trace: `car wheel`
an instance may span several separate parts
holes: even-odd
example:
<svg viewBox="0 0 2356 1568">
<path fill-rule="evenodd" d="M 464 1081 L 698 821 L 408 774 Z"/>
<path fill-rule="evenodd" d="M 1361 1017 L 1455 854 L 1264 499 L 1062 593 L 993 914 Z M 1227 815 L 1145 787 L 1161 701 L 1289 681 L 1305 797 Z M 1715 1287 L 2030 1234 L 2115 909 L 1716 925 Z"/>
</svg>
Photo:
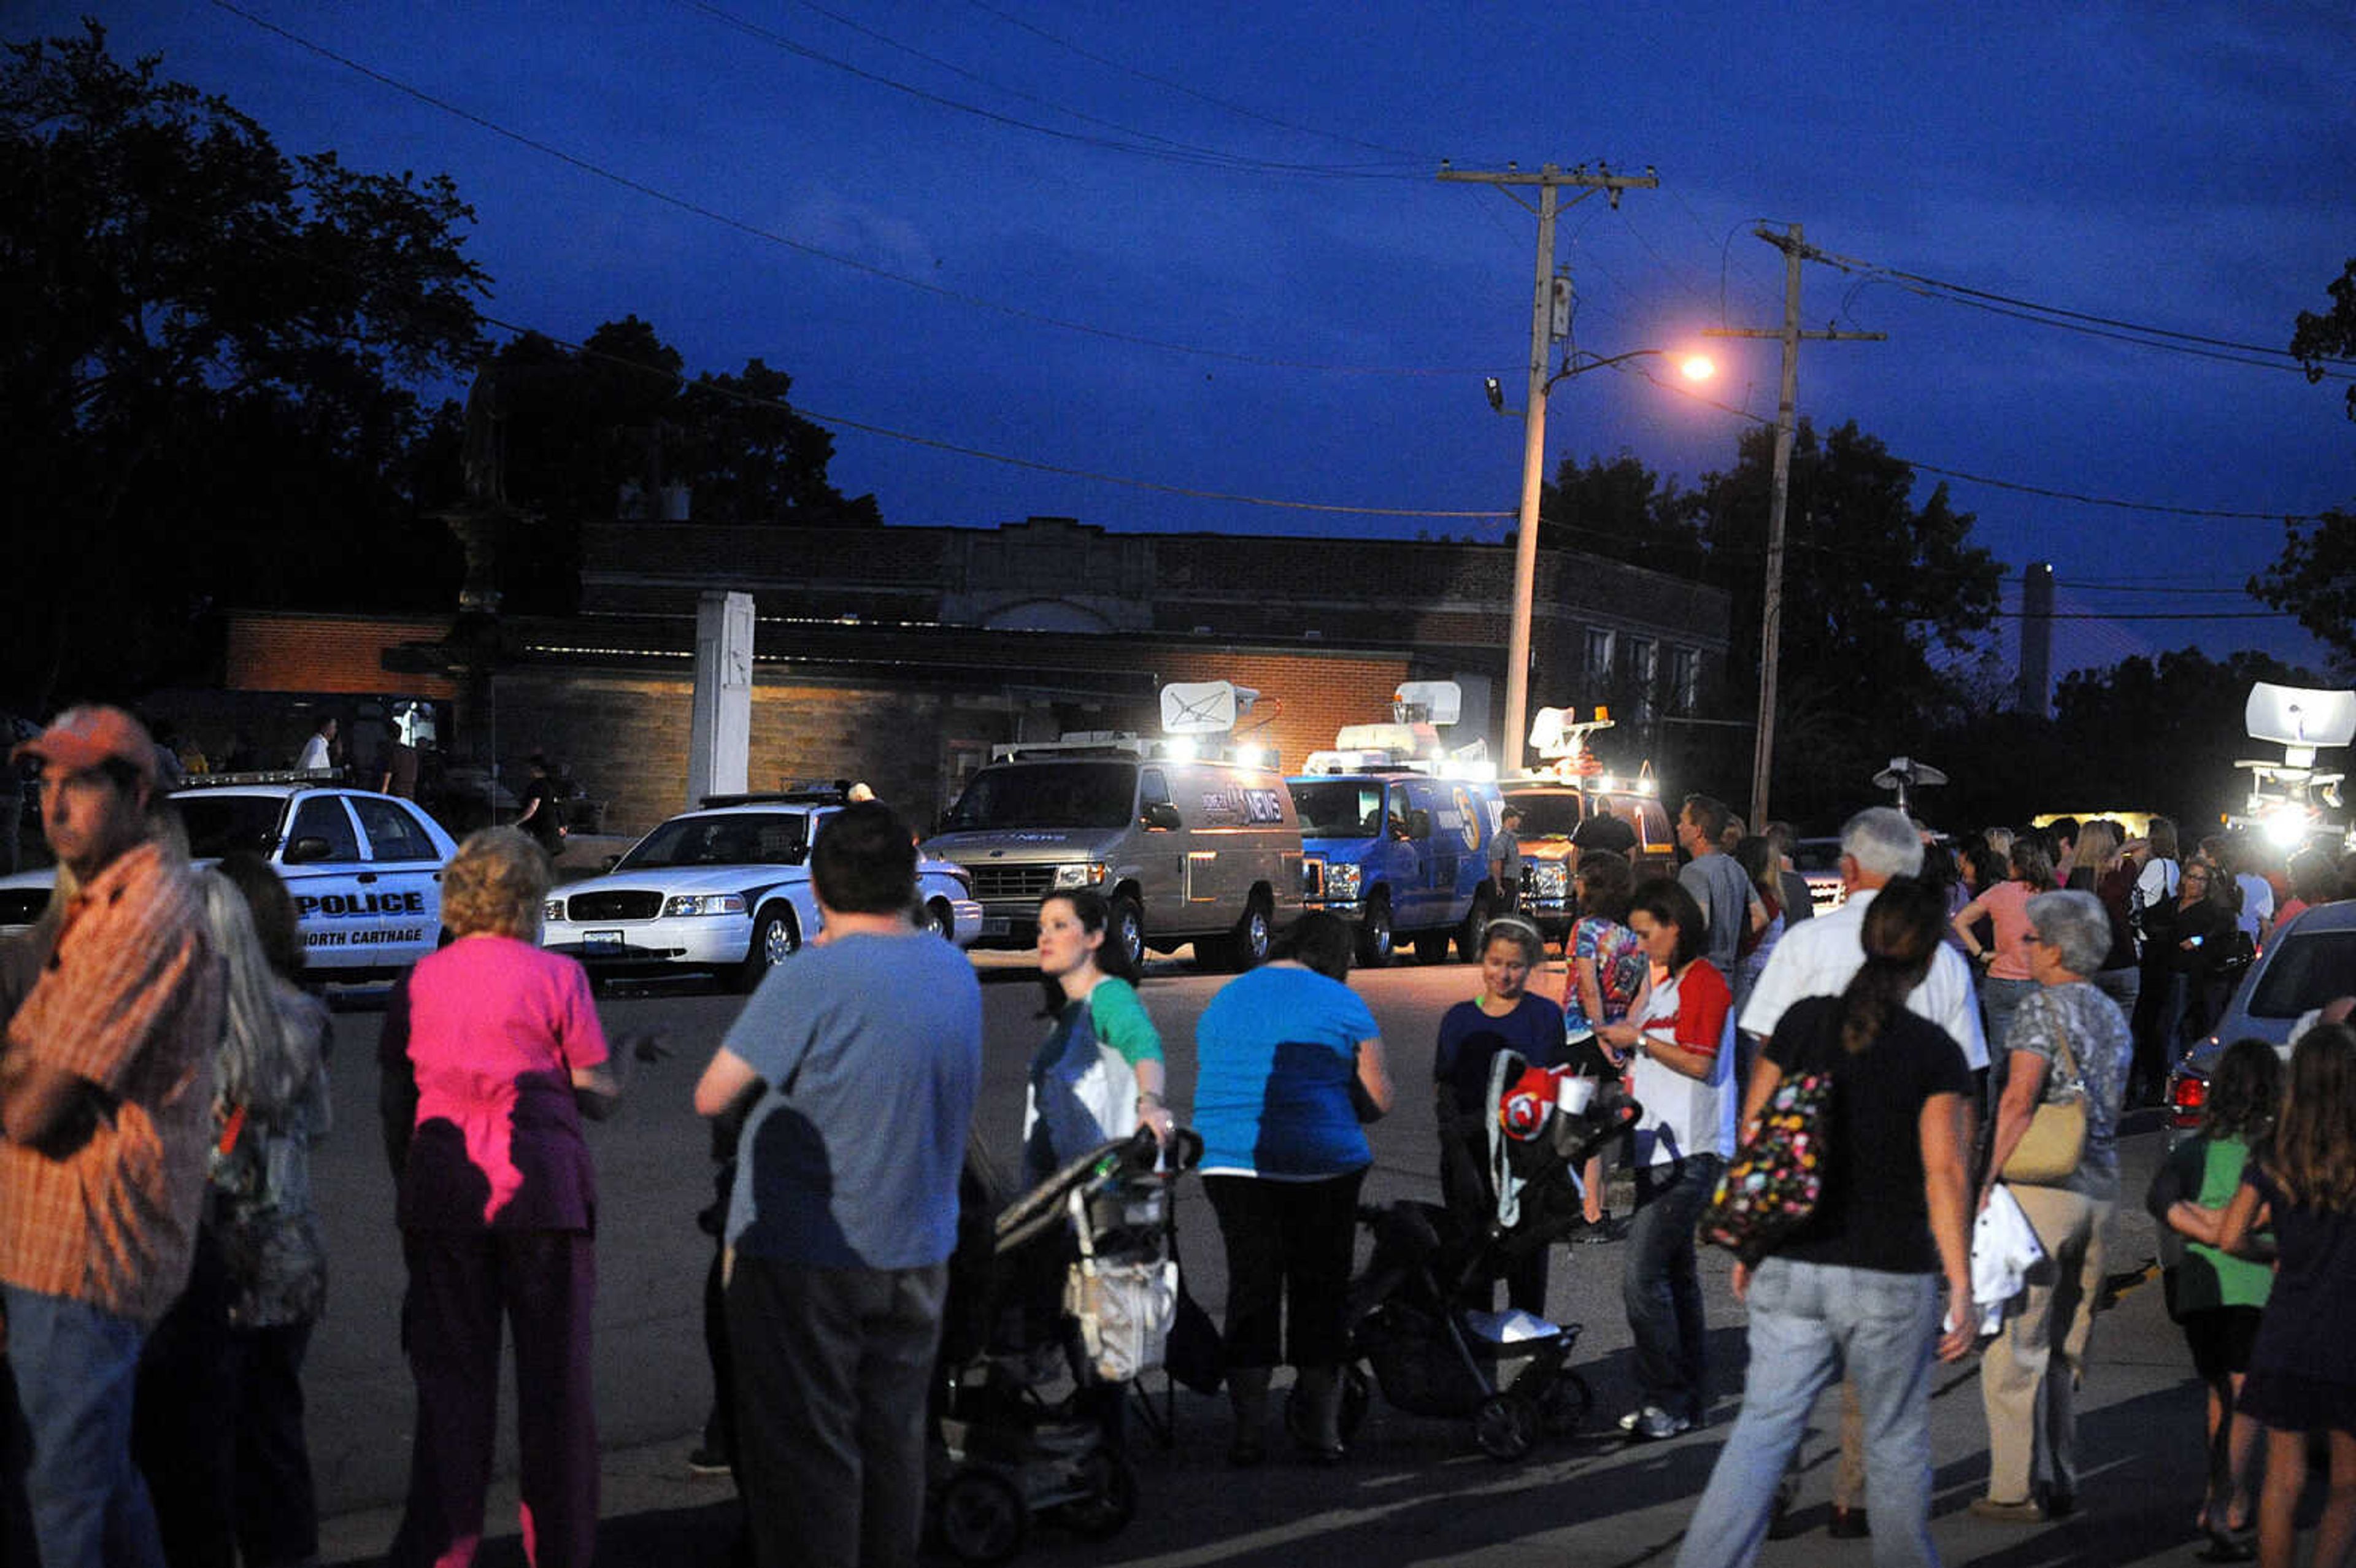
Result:
<svg viewBox="0 0 2356 1568">
<path fill-rule="evenodd" d="M 1479 962 L 1482 934 L 1492 917 L 1488 894 L 1482 892 L 1475 895 L 1462 924 L 1456 933 L 1455 941 L 1459 960 L 1467 963 Z"/>
<path fill-rule="evenodd" d="M 1141 972 L 1147 951 L 1146 933 L 1141 908 L 1133 896 L 1123 893 L 1115 895 L 1110 901 L 1108 925 L 1109 937 L 1127 956 L 1131 972 Z"/>
<path fill-rule="evenodd" d="M 936 900 L 924 904 L 919 911 L 918 923 L 920 928 L 938 935 L 945 940 L 954 942 L 955 934 L 954 915 L 949 906 L 943 901 Z"/>
<path fill-rule="evenodd" d="M 768 971 L 798 951 L 802 940 L 795 916 L 789 906 L 774 905 L 764 908 L 755 920 L 753 939 L 746 957 L 735 974 L 738 989 L 748 992 L 756 987 Z"/>
<path fill-rule="evenodd" d="M 1240 973 L 1257 966 L 1266 960 L 1270 944 L 1271 917 L 1268 906 L 1258 895 L 1254 895 L 1247 909 L 1225 944 L 1226 965 Z"/>
<path fill-rule="evenodd" d="M 1377 896 L 1369 904 L 1359 932 L 1358 947 L 1358 963 L 1363 968 L 1384 968 L 1390 963 L 1394 950 L 1394 936 L 1391 909 L 1387 899 Z"/>
</svg>

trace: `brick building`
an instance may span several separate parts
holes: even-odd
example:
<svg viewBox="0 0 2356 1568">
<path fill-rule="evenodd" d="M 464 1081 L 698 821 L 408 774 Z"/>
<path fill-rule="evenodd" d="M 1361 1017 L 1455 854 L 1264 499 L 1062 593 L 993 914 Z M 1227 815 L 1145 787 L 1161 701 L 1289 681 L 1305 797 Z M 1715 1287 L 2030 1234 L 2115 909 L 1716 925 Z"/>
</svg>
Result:
<svg viewBox="0 0 2356 1568">
<path fill-rule="evenodd" d="M 1458 741 L 1485 733 L 1493 749 L 1513 559 L 1508 546 L 1306 538 L 1112 534 L 1064 518 L 1036 518 L 992 529 L 895 528 L 848 530 L 626 522 L 584 532 L 582 612 L 573 618 L 503 620 L 480 706 L 458 729 L 509 768 L 536 749 L 562 759 L 605 808 L 609 830 L 638 831 L 684 805 L 696 600 L 712 589 L 750 591 L 757 612 L 750 779 L 757 788 L 811 778 L 862 777 L 919 819 L 930 819 L 999 741 L 1047 738 L 1066 729 L 1154 731 L 1162 683 L 1224 678 L 1262 693 L 1246 723 L 1289 764 L 1330 741 L 1338 726 L 1384 716 L 1391 690 L 1404 678 L 1455 678 L 1467 691 Z M 1724 661 L 1728 603 L 1720 591 L 1619 563 L 1542 550 L 1533 632 L 1534 704 L 1614 703 L 1629 748 L 1653 749 L 1663 720 L 1693 713 Z M 449 617 L 399 618 L 239 613 L 231 615 L 224 683 L 234 692 L 300 695 L 324 706 L 401 697 L 457 702 Z"/>
</svg>

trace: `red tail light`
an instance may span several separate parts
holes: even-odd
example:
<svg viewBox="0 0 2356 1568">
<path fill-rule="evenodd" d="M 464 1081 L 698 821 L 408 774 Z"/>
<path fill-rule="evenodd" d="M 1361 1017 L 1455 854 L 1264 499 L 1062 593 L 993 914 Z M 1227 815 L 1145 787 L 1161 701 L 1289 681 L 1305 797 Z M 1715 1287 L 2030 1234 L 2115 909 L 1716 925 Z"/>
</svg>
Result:
<svg viewBox="0 0 2356 1568">
<path fill-rule="evenodd" d="M 2205 1109 L 2208 1089 L 2206 1076 L 2181 1072 L 2173 1078 L 2169 1089 L 2168 1115 L 2169 1127 L 2179 1129 L 2195 1128 L 2200 1125 Z"/>
</svg>

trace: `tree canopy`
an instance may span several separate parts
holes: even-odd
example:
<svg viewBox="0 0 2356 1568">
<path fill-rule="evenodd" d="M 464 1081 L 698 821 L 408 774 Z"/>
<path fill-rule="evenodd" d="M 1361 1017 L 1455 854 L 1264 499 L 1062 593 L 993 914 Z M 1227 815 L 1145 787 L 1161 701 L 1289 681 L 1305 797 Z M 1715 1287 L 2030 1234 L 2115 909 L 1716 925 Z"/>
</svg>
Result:
<svg viewBox="0 0 2356 1568">
<path fill-rule="evenodd" d="M 2334 508 L 2308 522 L 2286 522 L 2284 549 L 2274 563 L 2248 581 L 2247 592 L 2263 602 L 2296 614 L 2301 625 L 2344 660 L 2356 661 L 2356 514 Z M 2301 359 L 2310 381 L 2321 381 L 2329 368 L 2356 359 L 2356 259 L 2351 259 L 2340 275 L 2326 287 L 2333 304 L 2328 312 L 2301 312 L 2297 318 L 2290 351 Z M 2356 421 L 2356 383 L 2345 394 L 2348 417 Z"/>
<path fill-rule="evenodd" d="M 360 606 L 397 600 L 421 578 L 455 582 L 455 546 L 412 506 L 416 448 L 431 426 L 413 385 L 458 371 L 479 355 L 482 273 L 462 249 L 471 213 L 447 177 L 360 173 L 327 152 L 289 158 L 257 123 L 219 98 L 161 77 L 155 59 L 117 61 L 95 22 L 80 35 L 8 45 L 0 75 L 0 421 L 30 527 L 16 541 L 22 620 L 0 651 L 0 677 L 28 707 L 43 708 L 64 690 L 134 689 L 187 670 L 201 656 L 209 606 L 306 597 Z"/>
</svg>

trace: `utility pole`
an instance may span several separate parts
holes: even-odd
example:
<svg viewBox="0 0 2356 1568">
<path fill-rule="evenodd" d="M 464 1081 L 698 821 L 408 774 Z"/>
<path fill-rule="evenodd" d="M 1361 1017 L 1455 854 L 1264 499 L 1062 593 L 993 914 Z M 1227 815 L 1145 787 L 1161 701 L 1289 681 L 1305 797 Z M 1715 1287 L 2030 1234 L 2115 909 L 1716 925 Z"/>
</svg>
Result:
<svg viewBox="0 0 2356 1568">
<path fill-rule="evenodd" d="M 1777 338 L 1783 347 L 1765 568 L 1760 661 L 1760 690 L 1750 809 L 1753 827 L 1769 818 L 1769 789 L 1774 730 L 1790 464 L 1794 435 L 1798 347 L 1801 341 L 1887 340 L 1884 333 L 1800 330 L 1801 262 L 1821 254 L 1804 243 L 1802 225 L 1794 222 L 1781 235 L 1761 227 L 1753 234 L 1782 251 L 1785 260 L 1784 318 L 1781 328 L 1706 328 L 1702 336 L 1734 338 Z"/>
<path fill-rule="evenodd" d="M 1505 773 L 1519 772 L 1527 741 L 1528 680 L 1548 378 L 1548 351 L 1554 333 L 1554 248 L 1559 189 L 1577 189 L 1569 206 L 1601 189 L 1615 208 L 1623 189 L 1658 187 L 1657 176 L 1649 168 L 1641 176 L 1616 175 L 1583 165 L 1568 171 L 1548 163 L 1537 171 L 1459 171 L 1443 164 L 1438 176 L 1443 182 L 1486 184 L 1503 188 L 1526 209 L 1527 206 L 1510 187 L 1538 187 L 1538 230 L 1525 424 L 1525 446 L 1507 659 L 1507 674 L 1501 768 Z"/>
</svg>

